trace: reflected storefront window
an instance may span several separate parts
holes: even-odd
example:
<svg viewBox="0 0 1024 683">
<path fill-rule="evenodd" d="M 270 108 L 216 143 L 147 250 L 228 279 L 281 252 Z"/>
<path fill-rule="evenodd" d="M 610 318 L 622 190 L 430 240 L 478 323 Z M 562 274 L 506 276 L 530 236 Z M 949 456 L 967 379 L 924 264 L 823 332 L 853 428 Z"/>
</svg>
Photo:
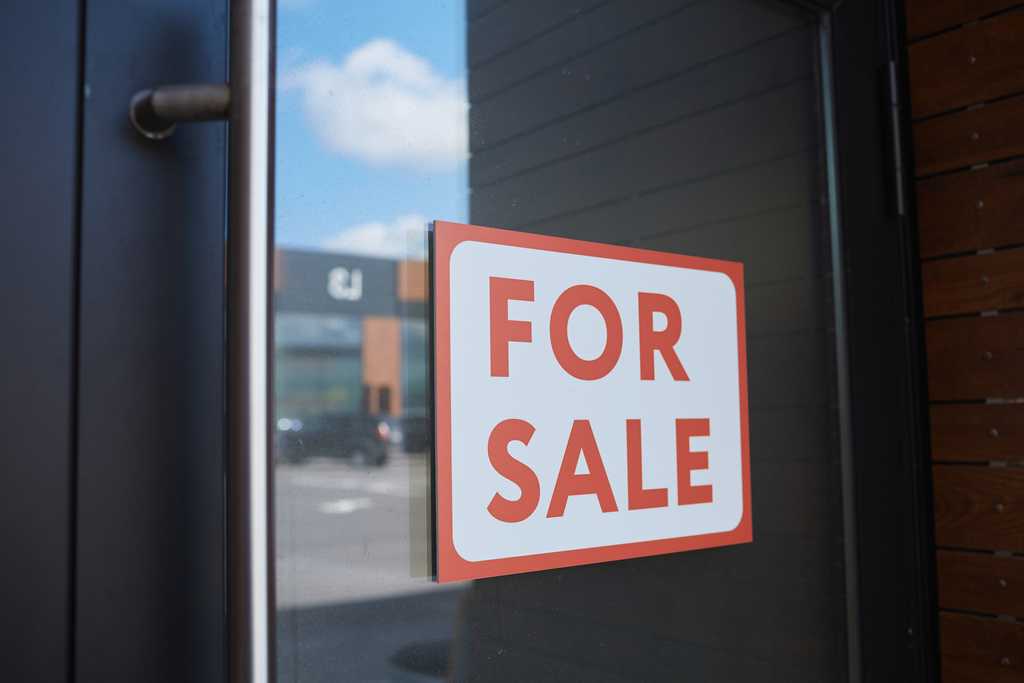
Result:
<svg viewBox="0 0 1024 683">
<path fill-rule="evenodd" d="M 362 372 L 361 352 L 362 342 L 362 331 L 359 318 L 348 316 L 333 316 L 278 312 L 276 319 L 275 336 L 277 347 L 275 362 L 276 410 L 279 431 L 301 430 L 303 420 L 331 414 L 352 414 L 361 410 Z"/>
</svg>

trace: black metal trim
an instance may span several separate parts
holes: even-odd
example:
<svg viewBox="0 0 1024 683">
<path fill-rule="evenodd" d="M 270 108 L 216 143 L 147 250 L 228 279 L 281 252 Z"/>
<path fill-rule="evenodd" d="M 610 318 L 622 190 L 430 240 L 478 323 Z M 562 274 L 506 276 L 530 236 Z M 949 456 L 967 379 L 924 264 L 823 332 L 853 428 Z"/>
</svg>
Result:
<svg viewBox="0 0 1024 683">
<path fill-rule="evenodd" d="M 912 511 L 917 511 L 911 523 L 915 526 L 918 573 L 917 595 L 919 639 L 922 643 L 920 664 L 924 680 L 937 681 L 940 677 L 938 606 L 934 526 L 934 509 L 930 458 L 931 442 L 924 315 L 916 196 L 913 171 L 915 167 L 910 100 L 906 31 L 906 10 L 904 0 L 883 0 L 887 13 L 887 43 L 890 53 L 892 95 L 895 107 L 892 119 L 892 139 L 896 161 L 894 175 L 899 201 L 897 205 L 903 249 L 905 288 L 907 388 L 910 401 L 906 438 L 911 447 Z"/>
<path fill-rule="evenodd" d="M 913 201 L 907 174 L 913 166 L 909 132 L 901 1 L 877 0 L 869 3 L 836 3 L 821 15 L 843 39 L 833 41 L 832 63 L 836 68 L 835 89 L 838 144 L 837 181 L 841 189 L 837 209 L 849 229 L 842 238 L 842 266 L 833 274 L 844 281 L 852 297 L 843 315 L 849 327 L 844 342 L 849 348 L 853 380 L 850 389 L 854 521 L 857 603 L 851 613 L 850 627 L 858 631 L 859 652 L 851 649 L 850 680 L 934 681 L 939 676 L 934 604 L 934 558 L 932 554 L 930 480 L 927 466 L 928 440 L 923 334 Z M 865 112 L 878 112 L 878 120 L 865 119 Z M 880 102 L 864 102 L 870 96 Z"/>
<path fill-rule="evenodd" d="M 842 201 L 839 185 L 838 145 L 836 135 L 835 92 L 831 13 L 821 13 L 819 27 L 819 64 L 821 83 L 821 98 L 827 183 L 829 237 L 832 278 L 837 414 L 838 421 L 843 519 L 844 572 L 848 676 L 850 681 L 862 681 L 862 670 L 859 619 L 860 600 L 857 514 L 857 491 L 855 479 L 850 381 L 849 337 L 847 323 L 845 260 L 842 246 L 843 240 Z"/>
<path fill-rule="evenodd" d="M 437 577 L 438 558 L 437 529 L 437 489 L 436 484 L 437 432 L 436 417 L 437 413 L 436 404 L 437 399 L 436 388 L 435 361 L 436 315 L 435 270 L 436 266 L 434 222 L 428 225 L 427 244 L 428 252 L 427 265 L 427 307 L 428 317 L 427 332 L 428 374 L 427 389 L 429 393 L 427 422 L 430 426 L 428 483 L 430 504 L 430 576 L 434 581 Z"/>
<path fill-rule="evenodd" d="M 785 0 L 790 4 L 815 12 L 820 21 L 822 88 L 832 238 L 841 455 L 843 467 L 845 574 L 847 580 L 849 681 L 939 680 L 939 665 L 931 481 L 928 464 L 929 440 L 926 367 L 913 181 L 903 0 L 876 0 L 870 3 L 845 3 L 841 0 Z M 870 382 L 856 390 L 842 379 L 858 369 L 858 356 L 873 357 L 864 351 L 879 343 L 864 323 L 864 301 L 859 302 L 860 326 L 847 304 L 850 291 L 861 297 L 866 284 L 880 277 L 893 286 L 893 306 L 900 306 L 903 322 L 902 344 L 891 343 L 886 351 L 900 362 L 891 364 L 893 397 L 863 392 Z M 883 207 L 869 176 L 876 174 L 886 179 L 881 194 L 891 197 L 891 219 L 900 232 L 893 246 L 898 250 L 898 266 L 882 273 L 867 252 L 847 249 L 851 240 L 861 237 L 843 233 L 844 222 L 849 229 L 864 228 L 847 217 L 862 206 Z M 879 81 L 873 89 L 883 104 L 879 135 L 854 128 L 863 124 L 838 106 L 838 98 L 864 88 L 865 73 Z M 891 454 L 870 452 L 863 444 L 889 437 L 901 462 L 889 463 L 900 480 L 902 499 L 879 500 L 873 486 L 881 469 L 877 458 Z M 900 518 L 892 520 L 893 527 L 908 532 L 900 544 L 860 526 L 860 513 L 896 510 Z M 854 168 L 863 158 L 853 159 L 843 144 L 859 137 L 858 144 L 887 146 L 889 174 L 882 169 Z M 882 399 L 904 411 L 902 435 L 884 434 L 885 425 L 872 417 L 869 403 Z M 877 573 L 859 571 L 887 554 L 893 559 L 889 585 L 878 584 Z M 905 662 L 883 656 L 884 646 L 907 653 Z M 893 604 L 894 586 L 903 587 L 903 604 Z M 864 70 L 866 58 L 874 60 L 876 68 Z M 906 646 L 893 642 L 902 633 Z M 846 42 L 833 39 L 842 30 Z"/>
</svg>

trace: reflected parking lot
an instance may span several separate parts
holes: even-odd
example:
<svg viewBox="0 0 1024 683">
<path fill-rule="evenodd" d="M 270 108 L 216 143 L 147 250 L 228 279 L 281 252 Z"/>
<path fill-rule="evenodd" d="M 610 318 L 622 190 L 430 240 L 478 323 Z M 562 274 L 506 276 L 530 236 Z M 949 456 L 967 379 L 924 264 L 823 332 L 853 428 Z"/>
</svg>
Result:
<svg viewBox="0 0 1024 683">
<path fill-rule="evenodd" d="M 275 469 L 277 587 L 280 679 L 286 681 L 353 680 L 409 681 L 434 680 L 444 675 L 449 661 L 449 642 L 438 637 L 452 633 L 462 587 L 439 586 L 429 578 L 429 546 L 413 539 L 429 539 L 427 455 L 396 452 L 380 468 L 319 456 L 300 463 L 279 463 Z"/>
<path fill-rule="evenodd" d="M 279 464 L 276 468 L 276 529 L 278 606 L 300 607 L 438 590 L 429 577 L 429 547 L 410 542 L 410 532 L 419 526 L 429 535 L 427 465 L 426 455 L 396 453 L 381 467 L 367 466 L 321 457 L 299 464 Z"/>
</svg>

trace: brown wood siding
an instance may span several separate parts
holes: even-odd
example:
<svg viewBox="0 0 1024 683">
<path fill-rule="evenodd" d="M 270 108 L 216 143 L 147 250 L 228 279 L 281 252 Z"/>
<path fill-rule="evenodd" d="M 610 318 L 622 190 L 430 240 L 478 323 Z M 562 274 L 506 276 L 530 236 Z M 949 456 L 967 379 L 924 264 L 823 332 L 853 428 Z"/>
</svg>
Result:
<svg viewBox="0 0 1024 683">
<path fill-rule="evenodd" d="M 990 553 L 977 553 L 940 550 L 937 554 L 937 567 L 939 602 L 940 608 L 1024 617 L 1024 557 L 1000 556 Z"/>
<path fill-rule="evenodd" d="M 1011 98 L 971 109 L 956 112 L 914 124 L 917 175 L 922 176 L 1010 158 L 1024 154 L 1024 96 L 1016 96 Z"/>
<path fill-rule="evenodd" d="M 980 404 L 934 404 L 930 409 L 932 459 L 938 461 L 982 462 L 995 461 L 1005 461 L 1024 463 L 1024 404 Z"/>
<path fill-rule="evenodd" d="M 942 654 L 942 674 L 944 683 L 1020 683 L 1024 675 L 1024 624 L 982 617 L 959 614 L 944 613 L 940 621 L 940 647 Z"/>
<path fill-rule="evenodd" d="M 1019 0 L 905 0 L 908 39 L 915 39 L 971 22 L 1019 4 Z"/>
<path fill-rule="evenodd" d="M 953 465 L 935 465 L 933 470 L 936 541 L 938 545 L 953 548 L 1005 550 L 1024 553 L 1024 470 L 1016 468 Z"/>
<path fill-rule="evenodd" d="M 979 169 L 938 176 L 917 182 L 918 226 L 920 241 L 920 257 L 925 258 L 954 253 L 1024 244 L 1024 165 L 1024 161 L 1019 160 Z"/>
<path fill-rule="evenodd" d="M 911 46 L 909 50 L 910 84 L 912 115 L 916 118 L 925 117 L 982 102 L 994 100 L 1024 90 L 1024 12 L 1017 11 L 963 27 Z"/>
<path fill-rule="evenodd" d="M 934 320 L 926 323 L 926 340 L 930 399 L 934 401 L 974 401 L 994 398 L 1013 399 L 1024 395 L 1024 314 L 1005 315 Z"/>
<path fill-rule="evenodd" d="M 1024 161 L 1024 3 L 1001 0 L 906 0 L 908 48 L 919 242 L 930 406 L 932 472 L 942 676 L 945 682 L 1024 682 L 1024 424 Z"/>
<path fill-rule="evenodd" d="M 925 315 L 931 317 L 1024 307 L 1024 250 L 1009 250 L 976 255 L 958 257 L 928 262 L 922 265 Z"/>
</svg>

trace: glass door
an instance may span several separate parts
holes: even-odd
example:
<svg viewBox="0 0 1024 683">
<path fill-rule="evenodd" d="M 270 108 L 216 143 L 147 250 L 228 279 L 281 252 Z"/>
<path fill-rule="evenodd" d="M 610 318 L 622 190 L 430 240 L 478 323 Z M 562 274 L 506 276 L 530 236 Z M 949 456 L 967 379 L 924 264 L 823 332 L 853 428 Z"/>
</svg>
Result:
<svg viewBox="0 0 1024 683">
<path fill-rule="evenodd" d="M 277 27 L 273 448 L 275 499 L 277 667 L 279 681 L 582 680 L 842 680 L 847 673 L 847 567 L 845 551 L 832 238 L 818 16 L 777 0 L 571 0 L 382 0 L 374 3 L 280 0 Z M 753 543 L 445 584 L 433 581 L 432 404 L 428 224 L 435 219 L 741 262 L 745 268 Z"/>
<path fill-rule="evenodd" d="M 275 348 L 275 415 L 278 672 L 281 681 L 346 680 L 433 680 L 447 671 L 452 635 L 463 587 L 438 585 L 430 580 L 430 556 L 428 323 L 426 225 L 434 218 L 468 220 L 468 104 L 466 86 L 466 7 L 460 2 L 282 2 L 278 14 Z"/>
</svg>

